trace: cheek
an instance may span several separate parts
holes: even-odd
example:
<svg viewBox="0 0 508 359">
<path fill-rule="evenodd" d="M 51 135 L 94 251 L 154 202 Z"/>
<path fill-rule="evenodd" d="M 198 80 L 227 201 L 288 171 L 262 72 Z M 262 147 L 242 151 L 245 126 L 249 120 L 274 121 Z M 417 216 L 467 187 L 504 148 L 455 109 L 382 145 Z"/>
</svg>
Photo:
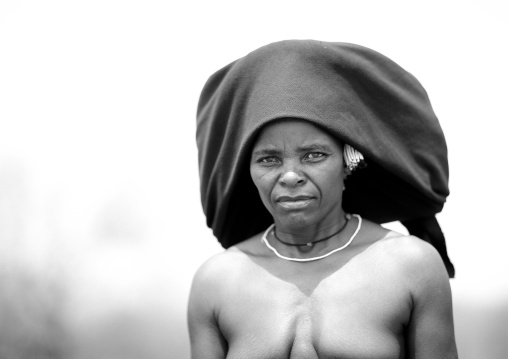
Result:
<svg viewBox="0 0 508 359">
<path fill-rule="evenodd" d="M 340 170 L 334 169 L 320 171 L 320 173 L 317 173 L 313 176 L 316 180 L 316 185 L 320 187 L 321 191 L 323 192 L 323 196 L 336 198 L 337 194 L 341 194 L 344 182 L 344 171 Z"/>
<path fill-rule="evenodd" d="M 268 172 L 264 170 L 252 169 L 251 167 L 251 178 L 253 182 L 257 189 L 261 199 L 267 209 L 272 205 L 270 199 L 273 188 L 273 176 Z"/>
<path fill-rule="evenodd" d="M 270 187 L 270 182 L 269 177 L 265 171 L 255 168 L 251 167 L 250 171 L 251 177 L 252 180 L 258 190 L 262 196 L 265 196 Z"/>
</svg>

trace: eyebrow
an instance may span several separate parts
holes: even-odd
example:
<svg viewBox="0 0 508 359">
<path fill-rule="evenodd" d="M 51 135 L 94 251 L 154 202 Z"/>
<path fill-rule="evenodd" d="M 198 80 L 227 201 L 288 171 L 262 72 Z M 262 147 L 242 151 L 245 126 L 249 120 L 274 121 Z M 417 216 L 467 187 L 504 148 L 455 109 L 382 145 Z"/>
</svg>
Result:
<svg viewBox="0 0 508 359">
<path fill-rule="evenodd" d="M 329 152 L 333 152 L 331 148 L 329 146 L 322 144 L 309 144 L 311 145 L 307 145 L 299 146 L 297 149 L 298 152 L 309 152 L 316 151 Z M 263 156 L 278 155 L 283 151 L 273 148 L 262 148 L 258 150 L 257 150 L 252 153 L 253 156 Z"/>
<path fill-rule="evenodd" d="M 257 150 L 252 153 L 253 156 L 257 156 L 272 155 L 277 155 L 281 153 L 281 151 L 273 148 L 264 148 Z"/>
<path fill-rule="evenodd" d="M 332 150 L 329 146 L 322 144 L 309 144 L 311 145 L 306 145 L 298 147 L 298 151 L 303 152 L 315 151 L 332 152 Z"/>
</svg>

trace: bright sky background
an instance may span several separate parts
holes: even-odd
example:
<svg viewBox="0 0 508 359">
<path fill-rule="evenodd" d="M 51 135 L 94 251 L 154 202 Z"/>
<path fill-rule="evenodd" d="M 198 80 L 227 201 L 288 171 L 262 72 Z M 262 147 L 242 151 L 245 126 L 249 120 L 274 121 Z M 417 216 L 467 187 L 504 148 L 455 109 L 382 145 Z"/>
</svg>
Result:
<svg viewBox="0 0 508 359">
<path fill-rule="evenodd" d="M 232 61 L 265 44 L 284 39 L 312 39 L 358 43 L 383 53 L 417 77 L 426 89 L 448 140 L 451 195 L 439 219 L 447 240 L 449 254 L 457 269 L 457 278 L 451 282 L 456 306 L 456 325 L 468 325 L 466 310 L 506 310 L 508 304 L 506 209 L 508 199 L 506 86 L 508 82 L 507 13 L 502 1 L 429 1 L 416 3 L 407 1 L 186 1 L 11 1 L 0 0 L 0 256 L 6 264 L 29 269 L 45 280 L 60 282 L 64 294 L 62 315 L 84 343 L 76 344 L 83 353 L 100 345 L 89 328 L 99 328 L 97 336 L 112 330 L 105 321 L 111 315 L 132 317 L 152 332 L 144 345 L 173 353 L 169 357 L 186 357 L 188 348 L 185 318 L 186 302 L 193 273 L 205 259 L 221 250 L 207 226 L 200 206 L 195 135 L 195 112 L 201 89 L 209 75 Z M 465 357 L 481 350 L 469 332 L 458 331 L 459 348 Z M 153 358 L 165 357 L 154 348 Z"/>
</svg>

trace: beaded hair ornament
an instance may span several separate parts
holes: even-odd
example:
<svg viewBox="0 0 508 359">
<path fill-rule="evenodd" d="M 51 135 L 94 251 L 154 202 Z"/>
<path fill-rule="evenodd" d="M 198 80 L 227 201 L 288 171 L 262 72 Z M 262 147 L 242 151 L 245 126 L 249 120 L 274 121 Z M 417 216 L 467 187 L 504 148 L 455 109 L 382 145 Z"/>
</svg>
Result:
<svg viewBox="0 0 508 359">
<path fill-rule="evenodd" d="M 363 155 L 358 151 L 346 143 L 344 146 L 343 155 L 346 167 L 347 167 L 350 172 L 352 172 L 358 168 L 363 168 L 366 164 Z"/>
</svg>

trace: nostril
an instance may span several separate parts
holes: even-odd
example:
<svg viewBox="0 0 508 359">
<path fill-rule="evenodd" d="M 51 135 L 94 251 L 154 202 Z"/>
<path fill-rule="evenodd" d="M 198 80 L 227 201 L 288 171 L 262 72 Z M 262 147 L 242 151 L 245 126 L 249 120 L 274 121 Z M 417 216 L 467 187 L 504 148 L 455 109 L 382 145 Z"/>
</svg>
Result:
<svg viewBox="0 0 508 359">
<path fill-rule="evenodd" d="M 293 171 L 288 171 L 282 175 L 280 181 L 281 183 L 286 185 L 293 186 L 297 184 L 301 184 L 304 182 L 304 178 L 300 175 Z"/>
</svg>

